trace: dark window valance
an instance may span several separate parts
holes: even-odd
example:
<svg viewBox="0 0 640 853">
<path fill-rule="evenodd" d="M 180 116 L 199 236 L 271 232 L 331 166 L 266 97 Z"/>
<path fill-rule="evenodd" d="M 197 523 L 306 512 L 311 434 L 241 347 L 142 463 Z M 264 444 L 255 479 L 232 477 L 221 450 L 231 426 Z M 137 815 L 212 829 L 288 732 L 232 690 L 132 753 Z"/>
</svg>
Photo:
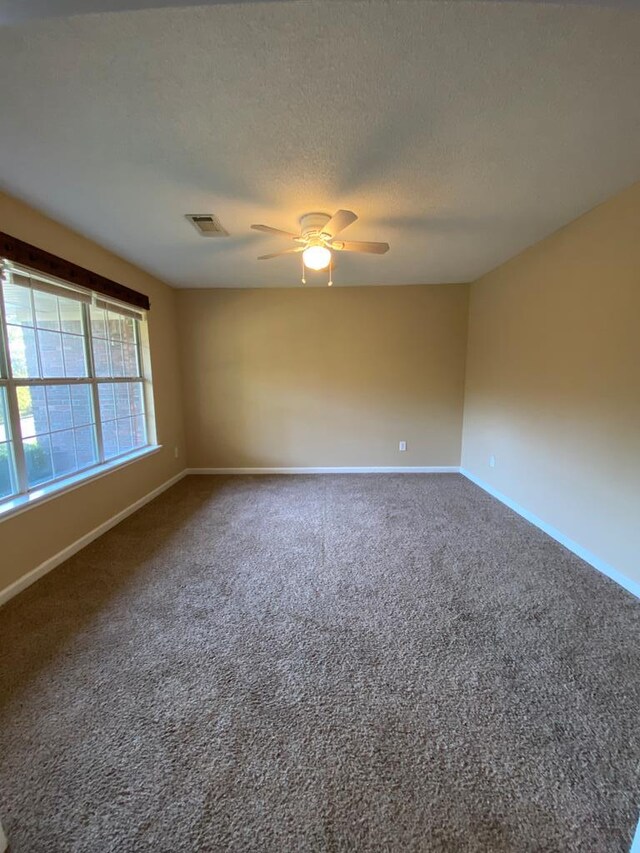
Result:
<svg viewBox="0 0 640 853">
<path fill-rule="evenodd" d="M 98 293 L 102 295 L 134 306 L 144 310 L 149 310 L 150 304 L 148 296 L 111 280 L 0 231 L 0 257 L 28 267 Z"/>
</svg>

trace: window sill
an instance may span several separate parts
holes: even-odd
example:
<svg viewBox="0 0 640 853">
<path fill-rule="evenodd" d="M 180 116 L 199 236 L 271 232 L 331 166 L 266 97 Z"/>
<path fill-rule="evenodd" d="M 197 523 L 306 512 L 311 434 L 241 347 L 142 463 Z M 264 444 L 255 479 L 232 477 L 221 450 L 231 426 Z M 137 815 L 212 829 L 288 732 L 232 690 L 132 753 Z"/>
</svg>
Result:
<svg viewBox="0 0 640 853">
<path fill-rule="evenodd" d="M 0 502 L 0 522 L 46 502 L 129 465 L 143 458 L 156 454 L 162 449 L 162 445 L 151 445 L 138 450 L 80 473 L 34 490 L 26 495 L 22 495 Z"/>
</svg>

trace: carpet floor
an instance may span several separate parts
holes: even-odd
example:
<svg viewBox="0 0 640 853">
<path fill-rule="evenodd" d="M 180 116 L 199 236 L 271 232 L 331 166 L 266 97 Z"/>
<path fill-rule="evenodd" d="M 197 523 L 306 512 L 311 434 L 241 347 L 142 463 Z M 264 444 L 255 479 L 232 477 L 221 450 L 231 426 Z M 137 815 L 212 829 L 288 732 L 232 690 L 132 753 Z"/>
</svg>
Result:
<svg viewBox="0 0 640 853">
<path fill-rule="evenodd" d="M 628 853 L 640 803 L 640 605 L 634 598 L 459 475 L 188 477 L 7 604 L 0 612 L 0 815 L 14 853 L 93 853 L 237 851 L 535 851 Z"/>
</svg>

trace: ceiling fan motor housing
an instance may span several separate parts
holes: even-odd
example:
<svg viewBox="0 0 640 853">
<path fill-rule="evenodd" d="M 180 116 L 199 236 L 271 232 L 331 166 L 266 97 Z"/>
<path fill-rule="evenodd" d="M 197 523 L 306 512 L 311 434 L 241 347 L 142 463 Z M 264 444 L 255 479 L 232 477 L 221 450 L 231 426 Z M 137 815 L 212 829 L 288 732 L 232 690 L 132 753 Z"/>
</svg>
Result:
<svg viewBox="0 0 640 853">
<path fill-rule="evenodd" d="M 309 213 L 304 215 L 300 218 L 301 236 L 312 241 L 315 237 L 321 245 L 324 241 L 320 239 L 320 234 L 324 226 L 328 223 L 331 218 L 327 213 Z"/>
</svg>

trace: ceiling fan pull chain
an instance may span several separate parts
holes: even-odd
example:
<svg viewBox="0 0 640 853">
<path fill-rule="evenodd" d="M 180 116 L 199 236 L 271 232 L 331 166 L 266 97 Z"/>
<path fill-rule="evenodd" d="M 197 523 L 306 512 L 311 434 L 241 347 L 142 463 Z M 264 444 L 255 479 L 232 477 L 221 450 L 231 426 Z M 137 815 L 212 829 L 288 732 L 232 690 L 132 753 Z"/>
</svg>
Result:
<svg viewBox="0 0 640 853">
<path fill-rule="evenodd" d="M 328 286 L 330 287 L 333 285 L 332 276 L 332 257 L 329 263 L 329 275 Z"/>
<path fill-rule="evenodd" d="M 305 268 L 304 259 L 301 255 L 302 265 L 302 274 L 301 283 L 303 286 L 306 285 L 305 272 Z"/>
</svg>

